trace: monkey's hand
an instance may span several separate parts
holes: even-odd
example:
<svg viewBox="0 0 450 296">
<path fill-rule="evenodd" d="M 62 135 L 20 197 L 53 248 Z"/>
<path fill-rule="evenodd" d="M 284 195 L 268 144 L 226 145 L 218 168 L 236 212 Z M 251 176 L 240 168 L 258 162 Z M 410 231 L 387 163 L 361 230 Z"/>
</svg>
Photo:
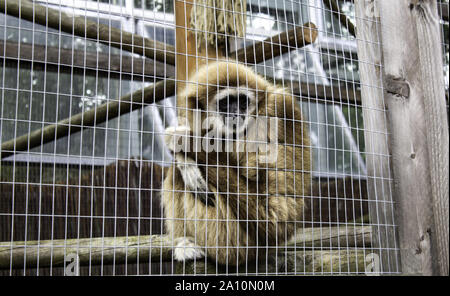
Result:
<svg viewBox="0 0 450 296">
<path fill-rule="evenodd" d="M 213 192 L 209 188 L 208 184 L 204 178 L 196 162 L 191 158 L 186 156 L 182 153 L 176 153 L 175 155 L 177 168 L 180 172 L 187 189 L 189 191 L 205 205 L 214 206 L 216 198 Z"/>
<path fill-rule="evenodd" d="M 201 258 L 205 256 L 205 253 L 203 249 L 195 244 L 193 238 L 189 237 L 179 237 L 175 239 L 174 244 L 174 249 L 173 253 L 174 257 L 177 261 L 183 261 L 192 259 L 197 258 Z"/>
<path fill-rule="evenodd" d="M 186 151 L 186 146 L 189 142 L 189 138 L 191 134 L 191 129 L 187 126 L 181 125 L 179 126 L 173 126 L 166 128 L 165 133 L 165 142 L 168 148 L 169 149 L 174 152 Z"/>
</svg>

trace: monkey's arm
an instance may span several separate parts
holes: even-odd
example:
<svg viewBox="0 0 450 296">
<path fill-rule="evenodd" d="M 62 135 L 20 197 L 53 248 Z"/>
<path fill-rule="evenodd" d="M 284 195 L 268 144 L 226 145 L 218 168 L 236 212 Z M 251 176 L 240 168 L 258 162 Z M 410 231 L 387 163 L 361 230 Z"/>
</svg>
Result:
<svg viewBox="0 0 450 296">
<path fill-rule="evenodd" d="M 210 190 L 208 185 L 195 161 L 189 157 L 185 157 L 182 152 L 175 154 L 176 160 L 176 167 L 180 172 L 187 190 L 191 191 L 194 196 L 199 199 L 202 203 L 210 205 L 215 205 L 215 197 L 214 192 Z"/>
<path fill-rule="evenodd" d="M 192 192 L 193 195 L 205 204 L 215 205 L 215 197 L 213 193 L 209 188 L 207 183 L 202 174 L 202 173 L 197 164 L 186 152 L 182 151 L 178 152 L 174 152 L 175 145 L 179 137 L 184 137 L 191 134 L 189 129 L 184 126 L 179 126 L 175 127 L 170 127 L 166 129 L 166 134 L 165 139 L 167 147 L 174 153 L 175 163 L 177 170 L 179 170 L 187 190 Z"/>
<path fill-rule="evenodd" d="M 264 129 L 267 134 L 267 144 L 259 145 L 258 151 L 248 149 L 249 146 L 254 148 L 250 141 L 241 143 L 244 149 L 242 153 L 235 149 L 235 157 L 238 161 L 240 167 L 242 167 L 241 174 L 248 179 L 254 181 L 259 177 L 260 179 L 267 170 L 269 177 L 269 182 L 280 182 L 285 179 L 289 182 L 299 179 L 297 178 L 292 179 L 288 176 L 297 175 L 296 170 L 301 174 L 305 173 L 303 167 L 310 169 L 309 138 L 307 127 L 303 121 L 300 107 L 293 97 L 282 89 L 275 89 L 268 97 L 264 110 L 260 111 L 260 115 L 266 116 L 270 119 L 267 121 L 268 127 Z M 275 171 L 279 173 L 269 173 Z"/>
</svg>

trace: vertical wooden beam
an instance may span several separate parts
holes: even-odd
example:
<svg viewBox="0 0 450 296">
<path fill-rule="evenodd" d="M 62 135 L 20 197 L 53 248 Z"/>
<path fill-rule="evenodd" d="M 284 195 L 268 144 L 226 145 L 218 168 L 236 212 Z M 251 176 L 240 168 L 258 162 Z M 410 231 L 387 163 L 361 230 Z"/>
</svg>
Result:
<svg viewBox="0 0 450 296">
<path fill-rule="evenodd" d="M 398 253 L 392 249 L 396 247 L 396 241 L 393 212 L 392 193 L 392 185 L 390 168 L 388 139 L 386 133 L 387 129 L 386 112 L 382 86 L 383 86 L 381 63 L 382 59 L 379 34 L 379 21 L 374 13 L 370 13 L 375 4 L 374 0 L 370 1 L 355 1 L 356 25 L 356 34 L 361 82 L 361 101 L 364 121 L 366 162 L 368 178 L 367 183 L 370 219 L 372 226 L 372 247 L 375 253 L 379 256 L 379 260 L 378 270 L 371 270 L 386 273 L 399 271 Z"/>
<path fill-rule="evenodd" d="M 441 275 L 448 275 L 449 261 L 448 229 L 449 223 L 448 211 L 449 145 L 448 124 L 446 115 L 444 82 L 438 13 L 435 0 L 398 0 L 396 1 L 378 1 L 380 15 L 383 62 L 385 75 L 384 88 L 390 123 L 389 131 L 395 181 L 396 221 L 398 225 L 402 272 L 406 274 Z"/>
<path fill-rule="evenodd" d="M 176 35 L 176 79 L 177 109 L 179 117 L 185 117 L 187 105 L 187 101 L 179 96 L 178 95 L 186 86 L 186 82 L 189 78 L 189 69 L 192 69 L 195 64 L 195 58 L 187 56 L 190 55 L 195 54 L 195 39 L 192 35 L 192 32 L 188 31 L 190 20 L 190 15 L 193 5 L 182 0 L 175 0 L 175 13 Z"/>
<path fill-rule="evenodd" d="M 217 59 L 224 56 L 224 48 L 216 48 L 208 47 L 206 41 L 202 44 L 197 44 L 195 30 L 190 28 L 191 16 L 191 12 L 194 6 L 195 0 L 175 0 L 175 13 L 176 35 L 176 70 L 177 94 L 186 87 L 186 82 L 190 80 L 200 67 L 205 64 L 210 60 Z M 195 106 L 189 106 L 185 97 L 177 96 L 177 100 L 178 118 L 186 118 L 186 109 L 191 109 Z"/>
<path fill-rule="evenodd" d="M 431 243 L 435 244 L 436 255 L 433 259 L 437 264 L 434 274 L 449 275 L 449 160 L 449 129 L 447 117 L 445 97 L 445 86 L 443 70 L 442 42 L 440 32 L 439 15 L 437 11 L 437 1 L 428 0 L 417 4 L 413 9 L 413 15 L 416 20 L 420 62 L 420 71 L 423 79 L 422 84 L 425 121 L 426 125 L 426 140 L 428 151 L 428 159 L 430 166 L 434 229 Z"/>
</svg>

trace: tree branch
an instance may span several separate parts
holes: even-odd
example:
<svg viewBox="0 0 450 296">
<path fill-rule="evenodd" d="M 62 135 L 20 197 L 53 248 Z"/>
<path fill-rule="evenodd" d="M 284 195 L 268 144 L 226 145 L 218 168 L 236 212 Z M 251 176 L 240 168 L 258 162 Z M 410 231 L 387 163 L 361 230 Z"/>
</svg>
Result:
<svg viewBox="0 0 450 296">
<path fill-rule="evenodd" d="M 167 80 L 163 80 L 145 88 L 99 106 L 82 113 L 79 113 L 56 123 L 34 131 L 3 143 L 1 146 L 1 159 L 20 151 L 28 151 L 35 147 L 45 144 L 81 130 L 86 127 L 96 125 L 119 116 L 141 108 L 148 104 L 156 102 L 173 95 L 175 92 L 175 82 L 174 78 L 168 78 Z"/>
</svg>

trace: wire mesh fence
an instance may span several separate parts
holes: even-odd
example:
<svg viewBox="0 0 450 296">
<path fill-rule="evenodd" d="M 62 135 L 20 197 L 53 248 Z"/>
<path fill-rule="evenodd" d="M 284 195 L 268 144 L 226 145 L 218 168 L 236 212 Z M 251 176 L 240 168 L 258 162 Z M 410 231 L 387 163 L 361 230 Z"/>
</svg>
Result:
<svg viewBox="0 0 450 296">
<path fill-rule="evenodd" d="M 354 1 L 314 0 L 239 0 L 229 1 L 103 0 L 95 1 L 73 0 L 1 0 L 0 29 L 0 136 L 1 140 L 0 191 L 0 275 L 12 275 L 257 274 L 359 274 L 400 273 L 392 194 L 393 177 L 384 171 L 374 174 L 373 169 L 390 162 L 389 152 L 377 152 L 369 147 L 375 140 L 387 141 L 388 131 L 367 126 L 368 113 L 386 123 L 385 108 L 363 105 L 361 97 L 364 88 L 379 89 L 383 100 L 382 87 L 375 81 L 361 83 L 360 68 L 381 68 L 380 62 L 360 54 L 361 48 L 380 45 L 379 36 L 369 40 L 356 36 L 355 25 L 378 21 L 367 11 L 356 16 Z M 448 77 L 448 38 L 443 38 L 446 61 L 446 72 Z M 448 5 L 447 1 L 447 20 L 443 22 L 443 32 L 448 31 Z"/>
</svg>

